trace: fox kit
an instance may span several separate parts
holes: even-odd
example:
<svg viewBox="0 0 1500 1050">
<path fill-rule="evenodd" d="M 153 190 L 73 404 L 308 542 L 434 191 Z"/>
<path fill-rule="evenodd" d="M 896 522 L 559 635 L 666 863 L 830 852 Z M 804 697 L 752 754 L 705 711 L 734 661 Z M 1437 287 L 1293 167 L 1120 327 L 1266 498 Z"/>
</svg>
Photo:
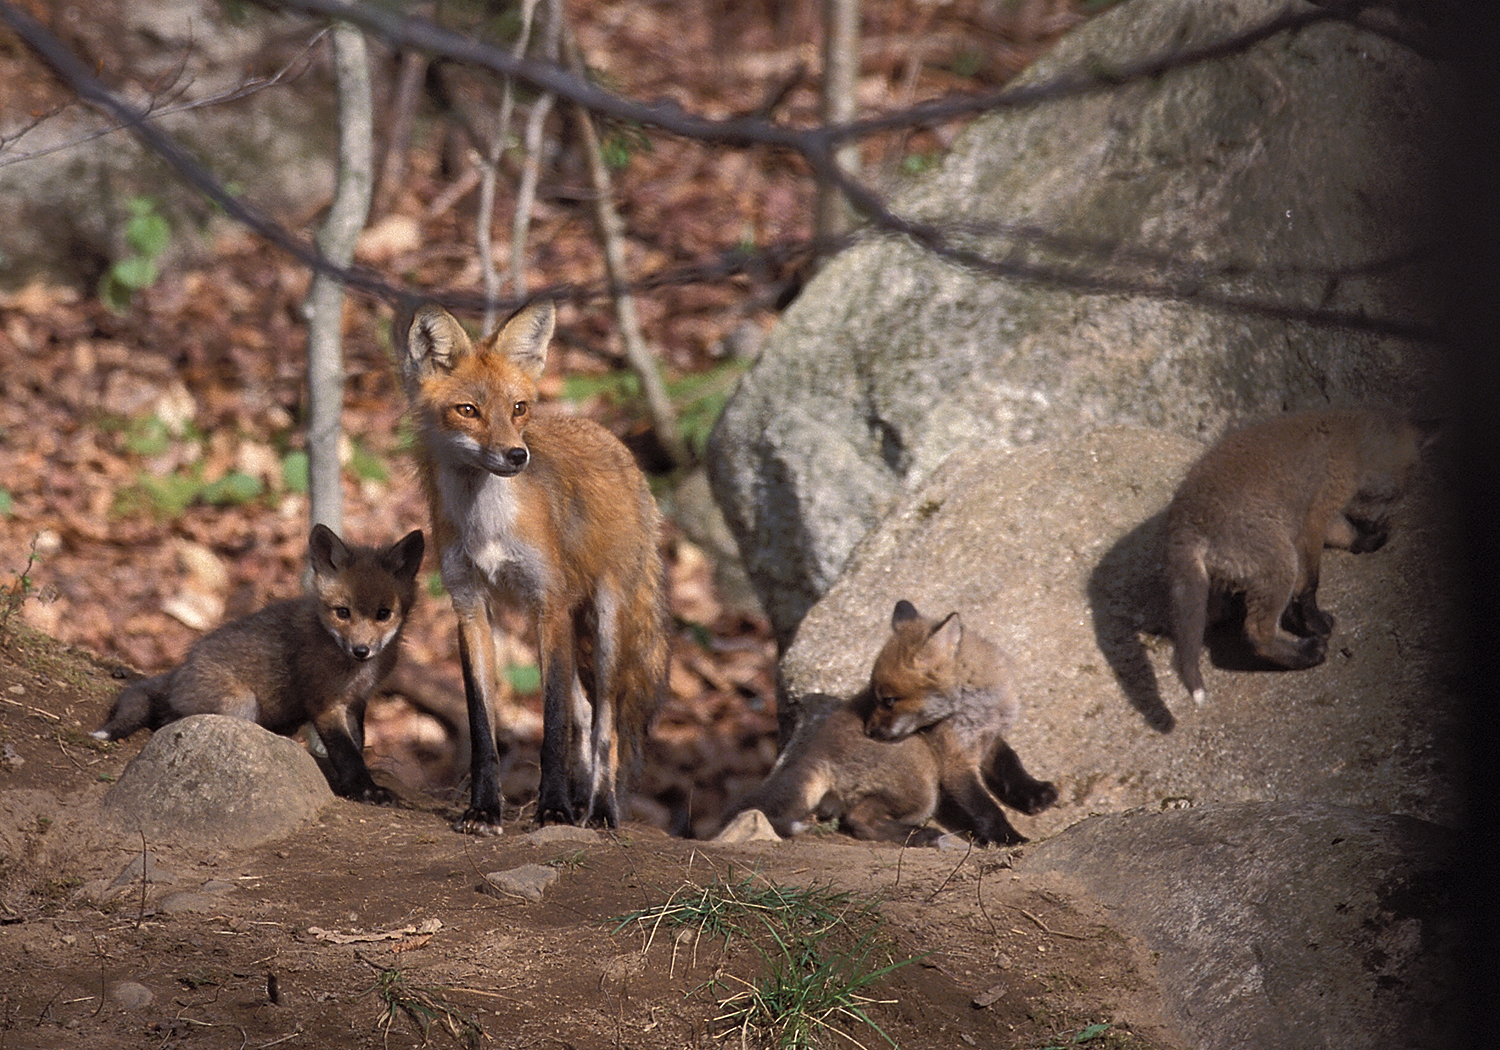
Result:
<svg viewBox="0 0 1500 1050">
<path fill-rule="evenodd" d="M 239 717 L 288 736 L 310 721 L 327 751 L 329 784 L 339 796 L 383 804 L 393 801 L 390 792 L 374 784 L 363 757 L 363 714 L 371 693 L 397 662 L 399 638 L 416 595 L 416 577 L 424 552 L 424 536 L 419 529 L 385 550 L 349 545 L 321 523 L 312 528 L 308 546 L 313 579 L 309 595 L 271 603 L 257 612 L 222 626 L 197 641 L 177 669 L 132 683 L 117 696 L 105 725 L 92 734 L 101 740 L 121 740 L 143 727 L 154 730 L 188 715 L 210 713 Z"/>
<path fill-rule="evenodd" d="M 977 842 L 1013 845 L 1027 840 L 1012 826 L 995 799 L 1029 815 L 1039 812 L 1057 801 L 1055 786 L 1032 778 L 1003 736 L 1018 715 L 1009 658 L 991 642 L 965 631 L 957 612 L 937 621 L 924 618 L 904 599 L 894 607 L 892 634 L 876 657 L 869 688 L 819 721 L 800 724 L 763 785 L 737 805 L 736 811 L 759 808 L 783 837 L 801 832 L 811 819 L 838 816 L 842 827 L 856 837 L 930 846 L 942 835 L 941 829 L 925 825 L 933 818 L 958 829 L 972 831 Z"/>
<path fill-rule="evenodd" d="M 418 441 L 417 454 L 445 584 L 455 608 L 471 733 L 471 804 L 454 826 L 465 833 L 498 834 L 502 816 L 493 721 L 497 693 L 496 610 L 505 604 L 527 611 L 537 631 L 544 709 L 537 821 L 618 823 L 623 774 L 636 764 L 665 679 L 667 648 L 662 568 L 657 548 L 658 511 L 643 475 L 622 443 L 601 426 L 581 418 L 533 416 L 531 410 L 556 318 L 550 301 L 525 307 L 476 346 L 452 316 L 434 305 L 420 308 L 407 326 L 400 323 L 404 379 Z"/>
<path fill-rule="evenodd" d="M 1206 698 L 1199 662 L 1211 602 L 1221 595 L 1244 595 L 1246 636 L 1256 656 L 1287 670 L 1308 668 L 1323 662 L 1334 619 L 1316 606 L 1321 554 L 1325 545 L 1358 553 L 1379 549 L 1388 539 L 1390 510 L 1409 483 L 1434 428 L 1385 411 L 1323 409 L 1291 414 L 1255 423 L 1228 433 L 1190 468 L 1167 510 L 1166 559 L 1175 670 L 1196 703 Z"/>
</svg>

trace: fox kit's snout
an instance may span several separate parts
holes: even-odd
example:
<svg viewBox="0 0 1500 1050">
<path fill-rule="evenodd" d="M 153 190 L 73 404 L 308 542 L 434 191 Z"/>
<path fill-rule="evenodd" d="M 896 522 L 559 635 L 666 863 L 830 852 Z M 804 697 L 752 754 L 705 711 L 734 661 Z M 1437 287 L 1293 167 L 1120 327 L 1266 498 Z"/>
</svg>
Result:
<svg viewBox="0 0 1500 1050">
<path fill-rule="evenodd" d="M 1388 540 L 1390 510 L 1409 485 L 1437 425 L 1414 423 L 1391 411 L 1326 409 L 1296 413 L 1258 422 L 1228 433 L 1190 468 L 1167 510 L 1166 566 L 1175 670 L 1196 703 L 1207 697 L 1199 663 L 1211 603 L 1217 594 L 1244 597 L 1246 637 L 1256 657 L 1282 669 L 1306 669 L 1324 662 L 1335 619 L 1316 605 L 1322 549 L 1332 547 L 1359 553 L 1377 550 Z"/>
</svg>

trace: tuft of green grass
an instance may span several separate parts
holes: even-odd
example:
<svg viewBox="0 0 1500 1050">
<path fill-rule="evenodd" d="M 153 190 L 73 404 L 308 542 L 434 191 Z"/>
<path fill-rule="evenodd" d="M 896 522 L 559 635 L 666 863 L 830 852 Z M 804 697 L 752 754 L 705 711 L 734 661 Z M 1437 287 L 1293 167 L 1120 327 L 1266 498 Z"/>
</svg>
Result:
<svg viewBox="0 0 1500 1050">
<path fill-rule="evenodd" d="M 1097 1023 L 1089 1025 L 1066 1037 L 1059 1039 L 1055 1039 L 1040 1050 L 1066 1050 L 1102 1039 L 1110 1032 L 1111 1025 L 1107 1023 Z"/>
<path fill-rule="evenodd" d="M 721 1001 L 716 1023 L 724 1026 L 724 1034 L 739 1032 L 743 1044 L 755 1033 L 779 1050 L 814 1050 L 826 1044 L 823 1036 L 836 1036 L 859 1047 L 861 1043 L 835 1024 L 853 1022 L 871 1029 L 890 1047 L 898 1045 L 868 1014 L 867 1007 L 894 1002 L 871 997 L 867 991 L 888 974 L 916 960 L 890 961 L 875 928 L 863 932 L 851 946 L 829 951 L 824 943 L 800 936 L 787 940 L 776 938 L 776 951 L 764 954 L 768 972 L 759 980 Z"/>
<path fill-rule="evenodd" d="M 867 1008 L 885 1001 L 872 996 L 873 986 L 916 958 L 894 959 L 876 904 L 826 886 L 785 887 L 748 878 L 737 881 L 721 881 L 705 886 L 684 886 L 664 904 L 634 911 L 618 919 L 613 933 L 634 925 L 646 933 L 648 946 L 658 932 L 690 929 L 728 945 L 734 937 L 753 941 L 764 963 L 762 976 L 753 982 L 722 974 L 708 983 L 718 997 L 716 1021 L 725 1036 L 738 1031 L 743 1043 L 755 1040 L 786 1050 L 808 1050 L 825 1045 L 825 1035 L 862 1047 L 844 1028 L 852 1024 L 873 1030 L 888 1046 L 896 1045 L 870 1015 Z"/>
<path fill-rule="evenodd" d="M 391 1026 L 399 1016 L 405 1015 L 419 1028 L 425 1046 L 435 1024 L 448 1033 L 463 1046 L 476 1050 L 487 1040 L 487 1034 L 477 1021 L 462 1012 L 458 1006 L 443 997 L 441 988 L 410 983 L 403 971 L 396 968 L 380 968 L 373 991 L 381 1003 L 381 1012 L 377 1023 L 388 1039 Z"/>
</svg>

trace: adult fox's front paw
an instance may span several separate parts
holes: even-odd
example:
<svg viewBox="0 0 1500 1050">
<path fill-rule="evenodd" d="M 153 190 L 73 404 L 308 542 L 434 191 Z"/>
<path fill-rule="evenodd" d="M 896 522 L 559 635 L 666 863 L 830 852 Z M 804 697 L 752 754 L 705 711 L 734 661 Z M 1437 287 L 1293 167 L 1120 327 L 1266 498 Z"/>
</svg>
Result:
<svg viewBox="0 0 1500 1050">
<path fill-rule="evenodd" d="M 471 806 L 452 827 L 455 831 L 464 834 L 492 837 L 502 835 L 501 815 L 498 809 Z"/>
</svg>

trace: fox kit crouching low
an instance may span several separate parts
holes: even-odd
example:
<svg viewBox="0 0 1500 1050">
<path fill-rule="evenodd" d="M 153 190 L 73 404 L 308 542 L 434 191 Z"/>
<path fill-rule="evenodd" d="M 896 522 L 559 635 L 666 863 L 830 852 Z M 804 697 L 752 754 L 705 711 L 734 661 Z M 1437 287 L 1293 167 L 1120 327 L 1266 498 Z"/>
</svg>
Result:
<svg viewBox="0 0 1500 1050">
<path fill-rule="evenodd" d="M 471 804 L 454 826 L 460 832 L 490 834 L 500 831 L 499 762 L 493 727 L 500 669 L 495 640 L 498 610 L 508 605 L 527 611 L 537 631 L 543 700 L 543 730 L 536 821 L 618 823 L 625 778 L 639 756 L 665 680 L 668 647 L 662 569 L 657 547 L 658 511 L 644 476 L 623 444 L 607 430 L 586 418 L 531 415 L 555 322 L 553 305 L 545 300 L 523 309 L 476 346 L 450 314 L 434 305 L 418 309 L 408 325 L 398 321 L 406 389 L 418 440 L 417 454 L 445 585 L 455 607 L 471 735 Z"/>
<path fill-rule="evenodd" d="M 1256 656 L 1285 669 L 1305 669 L 1323 662 L 1334 619 L 1316 606 L 1321 554 L 1325 545 L 1357 553 L 1378 550 L 1388 539 L 1390 509 L 1408 485 L 1434 429 L 1386 411 L 1325 409 L 1296 413 L 1255 423 L 1227 434 L 1191 467 L 1168 508 L 1166 564 L 1176 671 L 1196 703 L 1206 699 L 1199 663 L 1211 602 L 1217 595 L 1244 595 L 1246 636 Z"/>
<path fill-rule="evenodd" d="M 373 783 L 363 757 L 363 718 L 369 696 L 397 662 L 399 637 L 416 596 L 416 577 L 424 552 L 424 536 L 419 529 L 385 550 L 347 545 L 321 523 L 309 534 L 312 592 L 300 598 L 274 602 L 255 613 L 223 625 L 194 643 L 180 667 L 130 684 L 117 696 L 105 725 L 92 734 L 101 740 L 121 740 L 143 727 L 155 730 L 186 715 L 212 713 L 252 720 L 274 732 L 289 736 L 310 721 L 327 751 L 330 787 L 340 796 L 383 804 L 392 801 L 391 793 Z"/>
<path fill-rule="evenodd" d="M 735 811 L 762 810 L 781 836 L 797 834 L 812 820 L 835 817 L 854 837 L 930 845 L 942 835 L 941 829 L 924 825 L 935 816 L 945 825 L 972 832 L 977 842 L 1013 845 L 1027 840 L 1012 826 L 995 799 L 1028 815 L 1039 812 L 1057 801 L 1055 786 L 1032 778 L 1004 737 L 1018 714 L 1009 659 L 997 646 L 964 629 L 957 612 L 939 620 L 925 619 L 904 599 L 894 607 L 891 636 L 876 658 L 868 689 L 814 724 L 798 728 L 762 786 L 738 804 Z"/>
</svg>

